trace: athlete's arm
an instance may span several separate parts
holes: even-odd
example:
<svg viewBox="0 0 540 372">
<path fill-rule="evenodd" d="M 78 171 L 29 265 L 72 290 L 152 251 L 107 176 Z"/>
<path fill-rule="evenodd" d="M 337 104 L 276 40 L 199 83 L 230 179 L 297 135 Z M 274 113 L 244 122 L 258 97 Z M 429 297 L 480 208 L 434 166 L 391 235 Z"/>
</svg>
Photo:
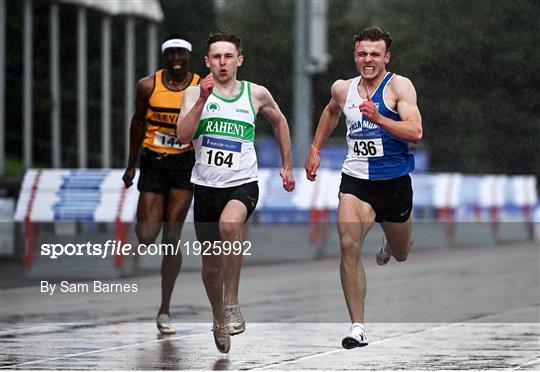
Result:
<svg viewBox="0 0 540 372">
<path fill-rule="evenodd" d="M 211 72 L 200 82 L 200 86 L 189 87 L 184 94 L 182 102 L 182 109 L 178 118 L 176 134 L 178 140 L 182 143 L 189 143 L 193 138 L 197 129 L 205 103 L 212 92 L 214 84 Z"/>
<path fill-rule="evenodd" d="M 379 112 L 368 96 L 368 101 L 361 104 L 360 108 L 370 121 L 378 124 L 384 129 L 400 139 L 414 143 L 419 143 L 423 134 L 421 115 L 417 105 L 417 97 L 415 89 L 411 81 L 403 76 L 396 76 L 391 83 L 392 90 L 396 98 L 396 109 L 402 121 L 395 121 L 383 116 Z"/>
<path fill-rule="evenodd" d="M 279 145 L 282 161 L 282 167 L 280 174 L 283 180 L 283 188 L 289 192 L 293 191 L 295 187 L 295 181 L 292 169 L 292 158 L 290 134 L 288 124 L 286 119 L 279 107 L 268 90 L 264 87 L 252 83 L 252 93 L 255 105 L 260 113 L 269 121 L 272 126 Z"/>
<path fill-rule="evenodd" d="M 315 181 L 318 169 L 320 165 L 320 150 L 328 138 L 335 129 L 338 123 L 342 110 L 339 102 L 344 102 L 344 94 L 347 90 L 346 86 L 346 82 L 342 80 L 338 80 L 333 85 L 331 89 L 332 96 L 329 102 L 326 106 L 321 115 L 311 147 L 305 165 L 306 176 L 308 180 Z"/>
<path fill-rule="evenodd" d="M 154 87 L 154 78 L 150 76 L 142 79 L 138 82 L 136 90 L 135 112 L 131 120 L 130 129 L 130 138 L 128 162 L 125 172 L 122 178 L 126 188 L 130 187 L 133 183 L 133 179 L 135 175 L 138 153 L 144 138 L 146 129 L 145 122 L 145 117 L 149 102 L 148 102 Z"/>
</svg>

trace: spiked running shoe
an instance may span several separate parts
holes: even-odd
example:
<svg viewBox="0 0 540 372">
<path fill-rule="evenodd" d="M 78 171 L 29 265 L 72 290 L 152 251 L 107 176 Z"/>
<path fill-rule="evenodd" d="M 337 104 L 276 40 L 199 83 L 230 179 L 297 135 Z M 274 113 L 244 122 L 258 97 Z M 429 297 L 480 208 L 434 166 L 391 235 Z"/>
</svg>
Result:
<svg viewBox="0 0 540 372">
<path fill-rule="evenodd" d="M 169 315 L 165 314 L 159 314 L 157 318 L 157 327 L 159 331 L 162 335 L 166 335 L 175 334 L 176 330 L 172 324 L 170 320 L 170 319 Z"/>
<path fill-rule="evenodd" d="M 379 266 L 383 266 L 383 265 L 387 264 L 392 256 L 390 252 L 386 250 L 386 245 L 383 240 L 383 244 L 381 248 L 377 251 L 376 256 L 376 261 Z"/>
<path fill-rule="evenodd" d="M 227 305 L 225 310 L 226 314 L 226 318 L 228 326 L 228 331 L 230 335 L 235 335 L 245 332 L 245 323 L 238 303 L 235 304 Z"/>
<path fill-rule="evenodd" d="M 364 329 L 363 325 L 359 323 L 353 323 L 350 329 L 350 334 L 342 340 L 342 347 L 346 349 L 350 349 L 358 347 L 362 347 L 367 346 L 369 342 L 367 334 Z"/>
<path fill-rule="evenodd" d="M 218 350 L 222 353 L 228 353 L 230 349 L 231 345 L 231 341 L 230 336 L 228 331 L 228 327 L 226 323 L 222 324 L 218 324 L 214 318 L 213 324 L 213 328 L 212 328 L 215 344 Z"/>
</svg>

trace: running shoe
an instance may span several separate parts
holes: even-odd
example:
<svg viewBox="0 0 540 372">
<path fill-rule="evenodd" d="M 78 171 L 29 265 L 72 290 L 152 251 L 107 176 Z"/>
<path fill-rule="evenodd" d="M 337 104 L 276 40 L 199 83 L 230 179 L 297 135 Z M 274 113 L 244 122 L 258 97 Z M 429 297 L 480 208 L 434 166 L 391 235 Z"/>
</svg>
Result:
<svg viewBox="0 0 540 372">
<path fill-rule="evenodd" d="M 346 349 L 350 349 L 358 347 L 362 347 L 367 346 L 369 342 L 367 334 L 362 324 L 358 323 L 353 323 L 350 329 L 350 334 L 342 340 L 342 347 Z"/>
<path fill-rule="evenodd" d="M 230 335 L 236 335 L 245 332 L 245 323 L 238 303 L 235 304 L 226 305 L 226 318 L 228 326 L 228 330 Z"/>
<path fill-rule="evenodd" d="M 381 248 L 377 251 L 376 256 L 376 261 L 379 266 L 383 266 L 383 265 L 387 264 L 392 256 L 390 252 L 386 250 L 386 243 L 383 239 L 383 244 Z"/>
<path fill-rule="evenodd" d="M 172 324 L 170 320 L 170 319 L 169 315 L 165 314 L 159 314 L 157 318 L 157 327 L 159 331 L 162 335 L 166 335 L 175 334 L 176 330 Z"/>
<path fill-rule="evenodd" d="M 213 324 L 213 328 L 212 328 L 215 344 L 218 350 L 222 353 L 228 353 L 231 346 L 231 342 L 227 324 L 226 323 L 222 324 L 218 324 L 214 318 Z"/>
</svg>

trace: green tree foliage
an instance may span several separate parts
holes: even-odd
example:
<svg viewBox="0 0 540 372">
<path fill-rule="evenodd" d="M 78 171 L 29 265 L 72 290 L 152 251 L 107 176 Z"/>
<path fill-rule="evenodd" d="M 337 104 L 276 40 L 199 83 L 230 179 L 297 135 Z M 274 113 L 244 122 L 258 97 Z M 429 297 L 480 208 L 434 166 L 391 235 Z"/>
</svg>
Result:
<svg viewBox="0 0 540 372">
<path fill-rule="evenodd" d="M 540 123 L 538 117 L 540 97 L 539 88 L 540 71 L 538 45 L 540 41 L 538 18 L 540 14 L 540 3 L 533 1 L 476 0 L 472 1 L 455 0 L 451 1 L 385 1 L 374 9 L 373 21 L 392 32 L 395 44 L 391 69 L 410 77 L 416 86 L 425 129 L 425 144 L 430 149 L 433 170 L 447 171 L 540 174 Z"/>
<path fill-rule="evenodd" d="M 540 33 L 538 20 L 540 16 L 540 3 L 535 1 L 473 0 L 431 1 L 413 0 L 386 0 L 382 1 L 332 0 L 329 4 L 329 29 L 328 42 L 331 59 L 327 72 L 314 76 L 314 126 L 330 96 L 330 86 L 336 79 L 346 79 L 357 75 L 352 55 L 354 34 L 368 26 L 379 25 L 391 32 L 394 41 L 389 69 L 410 78 L 416 86 L 419 104 L 423 117 L 425 134 L 423 144 L 430 151 L 432 170 L 486 173 L 540 173 L 539 86 L 540 73 L 538 48 Z M 246 63 L 240 70 L 241 78 L 250 79 L 268 86 L 289 119 L 292 113 L 293 64 L 294 32 L 294 1 L 246 0 L 227 0 L 218 18 L 218 26 L 237 32 L 243 39 L 247 56 Z M 334 136 L 343 136 L 345 129 L 343 122 L 335 132 Z"/>
<path fill-rule="evenodd" d="M 330 86 L 336 79 L 346 79 L 357 75 L 352 55 L 354 34 L 370 25 L 381 25 L 392 33 L 394 41 L 389 69 L 410 78 L 416 86 L 425 132 L 423 143 L 430 153 L 432 170 L 486 173 L 540 173 L 540 135 L 538 114 L 540 110 L 540 53 L 537 46 L 540 42 L 540 2 L 532 0 L 363 0 L 330 0 L 328 48 L 331 58 L 327 71 L 313 77 L 314 104 L 313 108 L 314 126 L 330 96 Z M 160 31 L 161 38 L 170 32 L 184 32 L 193 41 L 193 69 L 204 76 L 208 71 L 204 65 L 205 41 L 209 33 L 218 29 L 236 32 L 242 38 L 246 60 L 239 72 L 239 78 L 253 81 L 268 87 L 288 118 L 292 117 L 294 34 L 294 0 L 223 0 L 217 14 L 212 0 L 161 0 L 165 18 Z M 22 159 L 22 1 L 7 0 L 6 130 L 8 156 Z M 34 116 L 35 158 L 43 166 L 50 165 L 48 1 L 34 1 Z M 64 166 L 76 166 L 76 54 L 76 7 L 61 3 L 62 141 Z M 89 136 L 90 166 L 99 166 L 100 110 L 100 32 L 100 13 L 88 11 Z M 123 166 L 125 128 L 124 123 L 124 17 L 114 17 L 113 22 L 113 119 L 114 167 Z M 137 20 L 137 79 L 146 75 L 146 39 L 144 22 Z M 342 138 L 345 127 L 342 122 L 334 136 Z"/>
<path fill-rule="evenodd" d="M 186 34 L 192 43 L 193 47 L 192 53 L 193 57 L 192 65 L 195 72 L 204 74 L 206 70 L 204 62 L 204 57 L 206 50 L 205 44 L 208 34 L 216 29 L 216 18 L 214 4 L 214 0 L 161 0 L 162 9 L 164 14 L 164 19 L 161 25 L 161 37 L 166 37 L 168 33 L 178 32 Z"/>
<path fill-rule="evenodd" d="M 242 39 L 243 52 L 245 60 L 238 73 L 239 79 L 252 81 L 267 87 L 288 119 L 292 116 L 293 59 L 294 35 L 292 31 L 294 18 L 294 2 L 285 0 L 264 1 L 242 0 L 230 0 L 225 2 L 217 20 L 217 26 L 220 30 L 234 32 Z M 258 128 L 258 133 L 271 133 L 271 128 L 265 125 Z"/>
</svg>

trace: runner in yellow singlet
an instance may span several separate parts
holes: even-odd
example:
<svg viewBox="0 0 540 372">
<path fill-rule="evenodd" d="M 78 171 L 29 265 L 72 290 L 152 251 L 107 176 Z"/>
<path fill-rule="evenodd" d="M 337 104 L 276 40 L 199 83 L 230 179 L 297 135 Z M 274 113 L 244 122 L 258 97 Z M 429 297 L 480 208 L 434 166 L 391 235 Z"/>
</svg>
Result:
<svg viewBox="0 0 540 372">
<path fill-rule="evenodd" d="M 200 77 L 190 71 L 191 53 L 191 44 L 182 34 L 171 34 L 166 38 L 161 47 L 166 67 L 149 76 L 141 79 L 137 84 L 135 113 L 131 122 L 129 160 L 123 179 L 126 187 L 130 187 L 133 182 L 139 150 L 142 144 L 138 189 L 140 193 L 137 210 L 137 221 L 136 232 L 139 242 L 145 244 L 153 244 L 163 226 L 163 243 L 172 243 L 175 247 L 180 237 L 183 224 L 193 196 L 193 187 L 190 180 L 195 158 L 192 143 L 180 144 L 176 137 L 176 126 L 185 89 L 198 84 Z M 181 251 L 176 254 L 164 254 L 161 269 L 162 283 L 162 299 L 157 318 L 158 329 L 163 334 L 172 334 L 176 332 L 170 321 L 170 302 L 176 279 L 180 271 L 182 260 Z"/>
</svg>

